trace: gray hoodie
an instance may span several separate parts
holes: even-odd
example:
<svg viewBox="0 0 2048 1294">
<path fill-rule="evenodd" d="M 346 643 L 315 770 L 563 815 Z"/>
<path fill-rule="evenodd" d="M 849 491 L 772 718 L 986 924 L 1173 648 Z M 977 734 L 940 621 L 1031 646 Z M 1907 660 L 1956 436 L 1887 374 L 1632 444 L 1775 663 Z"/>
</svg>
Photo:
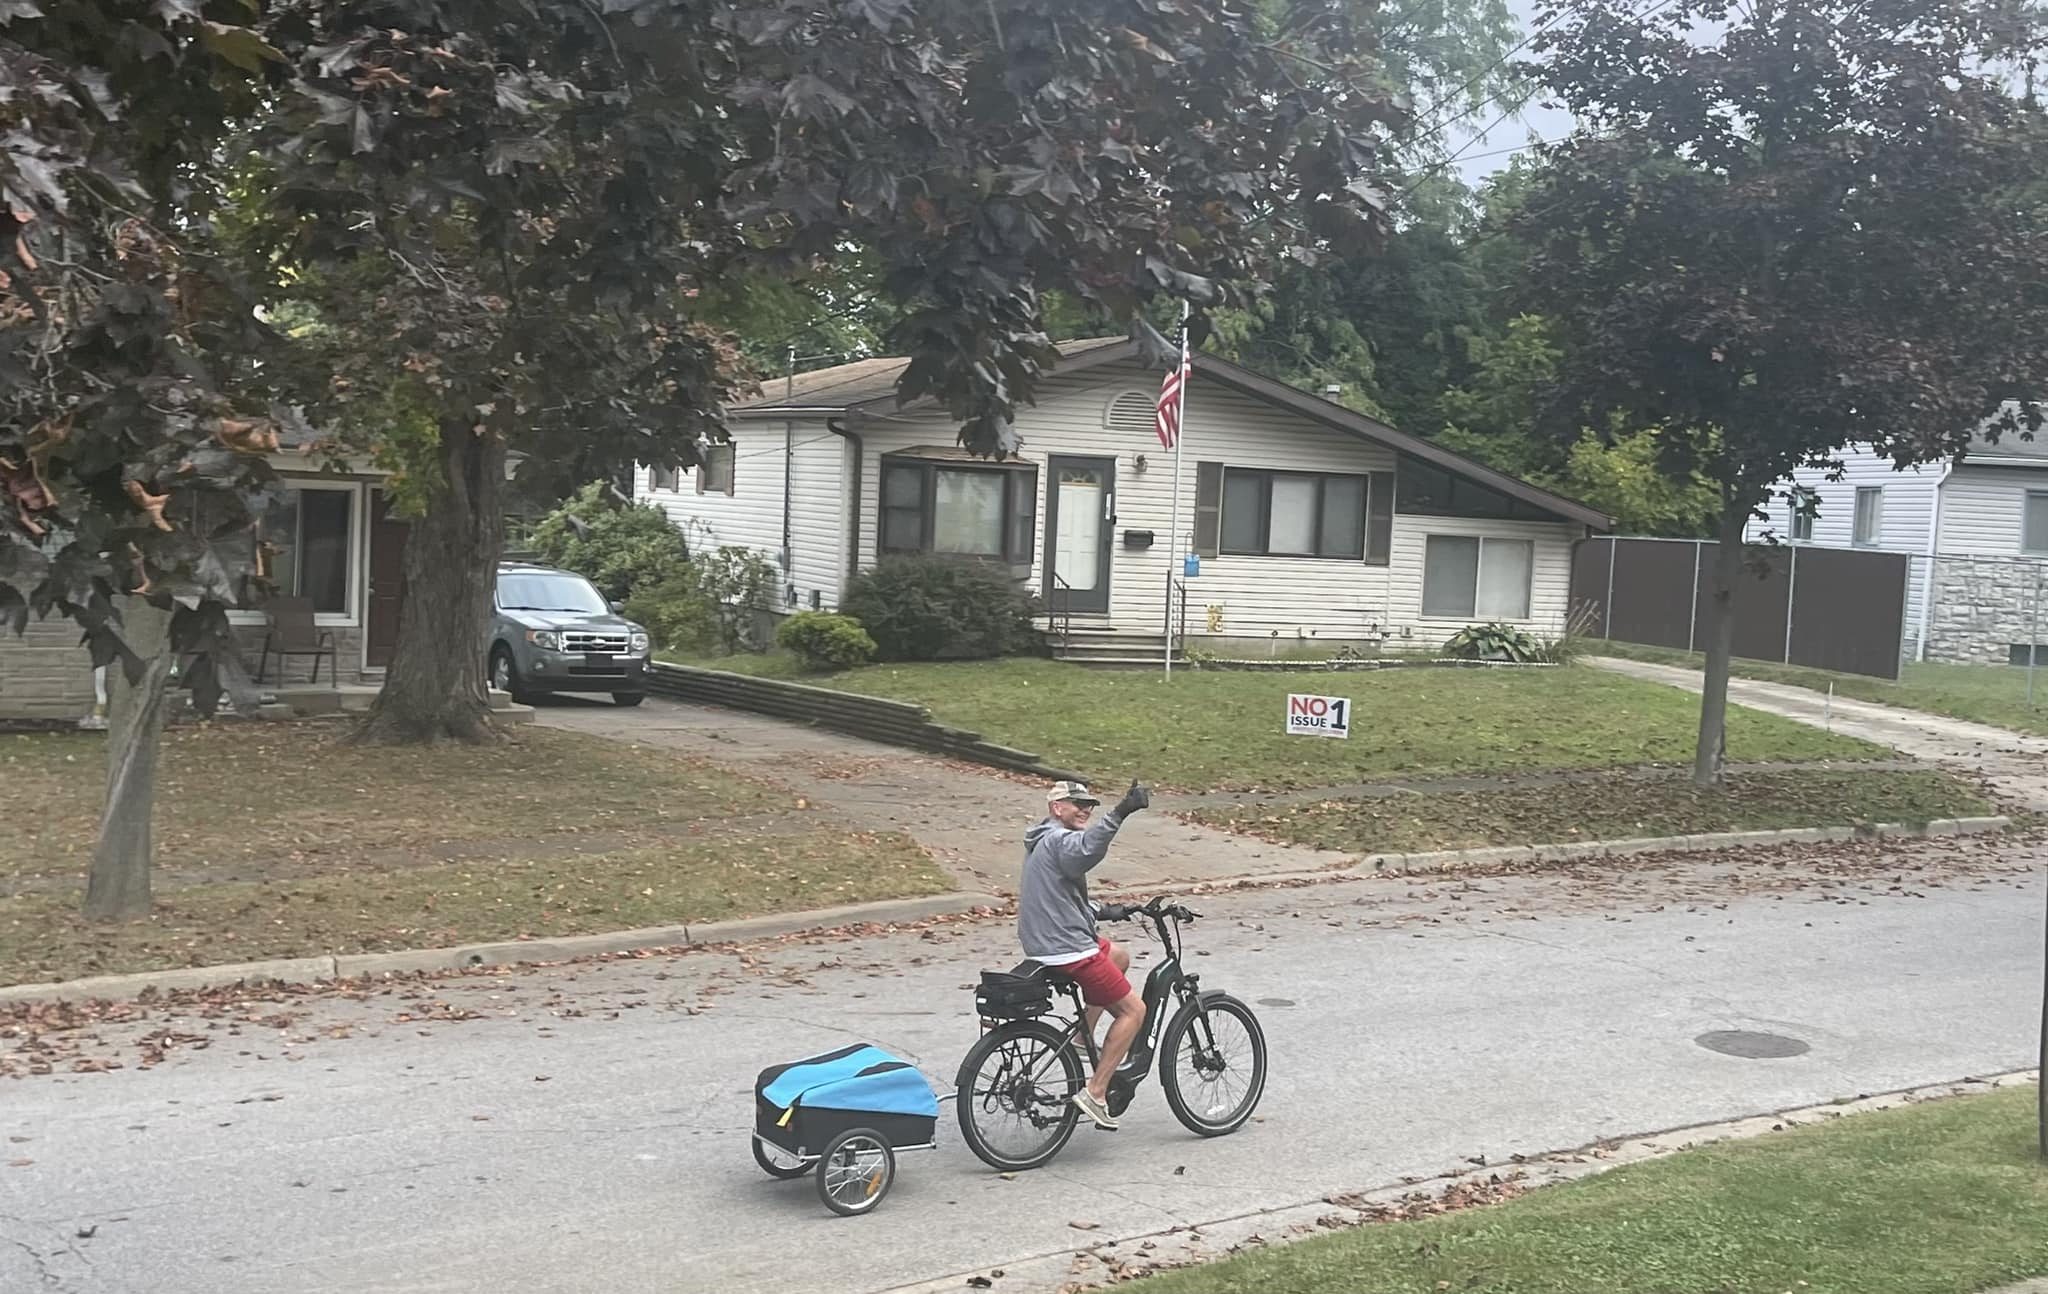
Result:
<svg viewBox="0 0 2048 1294">
<path fill-rule="evenodd" d="M 1103 809 L 1084 830 L 1069 830 L 1050 816 L 1031 827 L 1024 836 L 1027 849 L 1019 895 L 1018 936 L 1026 958 L 1066 958 L 1098 951 L 1094 908 L 1087 895 L 1087 872 L 1103 861 L 1122 821 L 1114 809 Z"/>
</svg>

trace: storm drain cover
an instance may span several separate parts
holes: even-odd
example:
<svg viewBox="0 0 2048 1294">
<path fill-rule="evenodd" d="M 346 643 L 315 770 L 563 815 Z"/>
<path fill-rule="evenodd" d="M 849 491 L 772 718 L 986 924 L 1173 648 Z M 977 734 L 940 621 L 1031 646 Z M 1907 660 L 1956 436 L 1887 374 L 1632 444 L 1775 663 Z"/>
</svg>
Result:
<svg viewBox="0 0 2048 1294">
<path fill-rule="evenodd" d="M 1749 1059 L 1778 1059 L 1795 1057 L 1807 1053 L 1811 1046 L 1802 1040 L 1784 1035 L 1747 1031 L 1712 1031 L 1695 1038 L 1697 1044 L 1708 1050 L 1734 1057 Z"/>
</svg>

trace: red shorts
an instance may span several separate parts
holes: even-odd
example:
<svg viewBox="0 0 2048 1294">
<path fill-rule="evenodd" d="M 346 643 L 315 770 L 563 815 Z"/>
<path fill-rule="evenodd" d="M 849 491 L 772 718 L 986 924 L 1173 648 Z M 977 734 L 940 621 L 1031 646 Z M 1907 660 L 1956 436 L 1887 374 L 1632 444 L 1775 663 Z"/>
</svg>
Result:
<svg viewBox="0 0 2048 1294">
<path fill-rule="evenodd" d="M 1118 969 L 1110 954 L 1110 941 L 1105 937 L 1098 937 L 1098 951 L 1088 958 L 1053 968 L 1072 979 L 1081 987 L 1084 1002 L 1089 1006 L 1106 1007 L 1131 995 L 1132 989 L 1124 973 Z"/>
</svg>

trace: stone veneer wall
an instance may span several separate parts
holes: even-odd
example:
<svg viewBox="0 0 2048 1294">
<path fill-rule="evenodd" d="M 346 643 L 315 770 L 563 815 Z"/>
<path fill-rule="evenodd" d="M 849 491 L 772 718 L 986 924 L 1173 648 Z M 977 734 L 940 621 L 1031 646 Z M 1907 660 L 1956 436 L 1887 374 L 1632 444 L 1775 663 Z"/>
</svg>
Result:
<svg viewBox="0 0 2048 1294">
<path fill-rule="evenodd" d="M 96 698 L 88 653 L 79 645 L 80 631 L 72 621 L 55 618 L 31 622 L 20 639 L 0 628 L 0 719 L 77 719 L 89 714 Z M 361 666 L 361 629 L 333 627 L 335 657 L 320 662 L 320 684 L 328 683 L 330 663 L 336 667 L 340 684 L 366 682 Z M 282 682 L 304 687 L 315 661 L 308 657 L 296 657 L 282 663 L 272 657 L 266 688 Z M 244 661 L 254 678 L 264 635 L 262 626 L 237 626 Z"/>
<path fill-rule="evenodd" d="M 2048 643 L 2048 562 L 2015 557 L 1935 558 L 1928 628 L 1927 659 L 1936 663 L 2009 664 L 2012 646 L 2032 641 Z"/>
</svg>

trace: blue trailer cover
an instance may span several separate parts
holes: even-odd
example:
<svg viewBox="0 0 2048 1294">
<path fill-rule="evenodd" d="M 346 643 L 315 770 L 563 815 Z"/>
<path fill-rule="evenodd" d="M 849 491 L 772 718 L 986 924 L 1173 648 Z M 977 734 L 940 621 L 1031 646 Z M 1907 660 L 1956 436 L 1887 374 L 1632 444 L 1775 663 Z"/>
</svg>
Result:
<svg viewBox="0 0 2048 1294">
<path fill-rule="evenodd" d="M 786 1111 L 800 1102 L 807 1108 L 843 1110 L 936 1118 L 940 1107 L 929 1083 L 914 1066 L 876 1047 L 867 1045 L 793 1063 L 761 1090 L 761 1098 Z"/>
</svg>

